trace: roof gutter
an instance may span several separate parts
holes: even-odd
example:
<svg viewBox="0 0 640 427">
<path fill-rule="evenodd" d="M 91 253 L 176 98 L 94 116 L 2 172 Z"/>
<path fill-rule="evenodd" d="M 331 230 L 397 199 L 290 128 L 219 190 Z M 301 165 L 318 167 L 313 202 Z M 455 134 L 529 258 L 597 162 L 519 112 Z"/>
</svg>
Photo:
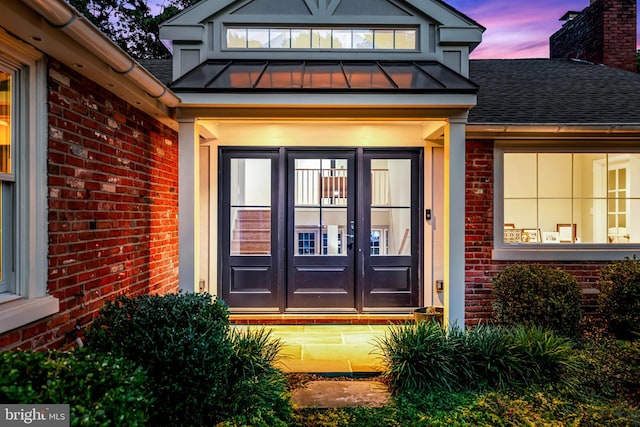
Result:
<svg viewBox="0 0 640 427">
<path fill-rule="evenodd" d="M 39 14 L 52 26 L 62 31 L 75 40 L 80 40 L 95 55 L 118 73 L 126 76 L 132 80 L 150 96 L 158 100 L 168 107 L 176 107 L 181 100 L 163 84 L 112 41 L 74 8 L 63 0 L 21 0 Z"/>
<path fill-rule="evenodd" d="M 513 134 L 565 134 L 569 133 L 574 134 L 588 133 L 593 134 L 640 134 L 640 123 L 626 123 L 610 124 L 604 123 L 600 124 L 596 123 L 592 124 L 567 124 L 560 123 L 556 124 L 544 123 L 503 124 L 497 123 L 469 123 L 467 126 L 467 133 L 490 134 L 502 134 L 506 135 Z"/>
</svg>

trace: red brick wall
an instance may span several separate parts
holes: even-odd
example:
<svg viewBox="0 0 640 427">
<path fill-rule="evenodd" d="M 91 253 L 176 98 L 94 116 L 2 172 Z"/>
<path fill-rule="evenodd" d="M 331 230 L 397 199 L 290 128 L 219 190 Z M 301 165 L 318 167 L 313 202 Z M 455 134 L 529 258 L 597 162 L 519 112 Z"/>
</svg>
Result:
<svg viewBox="0 0 640 427">
<path fill-rule="evenodd" d="M 493 141 L 467 141 L 466 176 L 466 244 L 465 248 L 466 278 L 466 295 L 465 300 L 466 324 L 473 325 L 493 317 L 491 287 L 491 280 L 496 273 L 506 266 L 517 262 L 492 261 L 492 251 L 494 246 L 493 235 L 493 194 L 494 182 Z M 558 267 L 571 274 L 579 281 L 585 293 L 583 304 L 586 312 L 593 310 L 593 295 L 589 293 L 595 286 L 602 263 L 582 261 L 570 262 L 539 262 L 543 264 Z"/>
<path fill-rule="evenodd" d="M 637 72 L 637 49 L 636 45 L 637 37 L 637 29 L 636 24 L 637 18 L 637 5 L 636 0 L 619 0 L 605 3 L 603 12 L 604 20 L 604 25 L 603 44 L 604 48 L 603 59 L 603 64 L 629 71 Z"/>
<path fill-rule="evenodd" d="M 636 47 L 636 17 L 637 9 L 636 0 L 597 0 L 574 19 L 565 23 L 562 28 L 550 37 L 550 58 L 575 58 L 610 66 L 633 72 L 637 72 Z"/>
<path fill-rule="evenodd" d="M 174 292 L 178 289 L 178 160 L 177 133 L 56 61 L 51 61 L 49 72 L 48 215 L 49 224 L 48 293 L 60 299 L 60 313 L 0 336 L 0 349 L 23 348 L 65 348 L 72 344 L 73 339 L 66 334 L 79 322 L 84 328 L 104 303 L 120 294 L 132 295 Z"/>
</svg>

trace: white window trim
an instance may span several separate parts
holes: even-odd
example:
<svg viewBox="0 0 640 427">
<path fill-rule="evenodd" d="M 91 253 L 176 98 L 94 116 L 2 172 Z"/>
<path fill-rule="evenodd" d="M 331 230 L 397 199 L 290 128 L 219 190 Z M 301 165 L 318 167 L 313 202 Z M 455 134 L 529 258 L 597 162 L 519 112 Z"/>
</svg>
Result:
<svg viewBox="0 0 640 427">
<path fill-rule="evenodd" d="M 0 47 L 3 51 L 3 55 L 18 68 L 24 70 L 16 85 L 19 95 L 18 105 L 15 111 L 17 127 L 16 132 L 20 142 L 16 144 L 14 154 L 16 173 L 16 205 L 20 208 L 14 218 L 17 242 L 14 242 L 15 282 L 12 292 L 4 294 L 0 302 L 0 334 L 9 331 L 59 312 L 59 300 L 47 294 L 47 260 L 48 250 L 47 227 L 47 152 L 48 130 L 47 92 L 47 62 L 38 51 L 27 45 L 0 31 Z"/>
<path fill-rule="evenodd" d="M 574 152 L 595 152 L 600 147 L 602 151 L 611 152 L 635 152 L 631 145 L 618 145 L 613 141 L 603 141 L 597 146 L 593 143 L 587 151 L 581 141 L 570 142 L 564 141 L 545 141 L 534 142 L 530 141 L 524 142 L 504 141 L 496 142 L 494 148 L 494 198 L 493 202 L 494 212 L 493 232 L 494 246 L 491 259 L 501 261 L 614 261 L 637 256 L 640 251 L 640 244 L 607 244 L 563 243 L 560 249 L 556 245 L 542 244 L 512 245 L 503 243 L 504 205 L 504 168 L 503 155 L 505 151 L 519 150 L 524 152 L 535 151 L 544 151 L 555 152 L 559 151 Z"/>
</svg>

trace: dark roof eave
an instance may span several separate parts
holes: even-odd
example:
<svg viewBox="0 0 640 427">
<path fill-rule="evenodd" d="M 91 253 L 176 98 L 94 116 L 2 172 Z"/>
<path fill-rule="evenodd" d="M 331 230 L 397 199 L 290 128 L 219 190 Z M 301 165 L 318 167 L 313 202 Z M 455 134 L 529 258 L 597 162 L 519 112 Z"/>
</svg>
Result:
<svg viewBox="0 0 640 427">
<path fill-rule="evenodd" d="M 478 95 L 478 89 L 469 90 L 453 89 L 416 90 L 390 89 L 368 89 L 364 90 L 354 89 L 272 89 L 246 88 L 222 89 L 182 88 L 178 89 L 174 87 L 173 92 L 177 94 L 184 93 L 219 94 L 232 94 L 237 93 L 262 95 L 271 94 L 275 95 L 280 94 L 375 94 L 386 94 L 392 96 L 407 94 L 444 95 L 452 94 L 471 95 Z"/>
<path fill-rule="evenodd" d="M 560 136 L 569 135 L 599 135 L 622 136 L 640 136 L 640 123 L 478 123 L 470 121 L 467 126 L 467 134 L 473 134 L 500 135 L 504 136 L 515 135 L 537 135 L 541 136 L 546 135 L 556 135 Z"/>
</svg>

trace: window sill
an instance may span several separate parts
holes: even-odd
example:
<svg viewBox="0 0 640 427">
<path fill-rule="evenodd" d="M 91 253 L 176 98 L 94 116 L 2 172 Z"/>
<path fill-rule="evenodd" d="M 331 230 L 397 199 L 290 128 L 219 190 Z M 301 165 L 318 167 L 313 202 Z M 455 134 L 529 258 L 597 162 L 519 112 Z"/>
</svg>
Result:
<svg viewBox="0 0 640 427">
<path fill-rule="evenodd" d="M 640 250 L 637 246 L 622 248 L 581 248 L 580 245 L 567 245 L 560 248 L 550 248 L 539 246 L 535 248 L 497 248 L 493 250 L 492 259 L 500 261 L 610 261 L 623 260 L 627 258 L 633 258 L 634 255 L 637 256 Z"/>
<path fill-rule="evenodd" d="M 51 296 L 28 299 L 21 298 L 0 304 L 0 334 L 9 331 L 54 314 L 59 311 L 59 300 Z"/>
</svg>

